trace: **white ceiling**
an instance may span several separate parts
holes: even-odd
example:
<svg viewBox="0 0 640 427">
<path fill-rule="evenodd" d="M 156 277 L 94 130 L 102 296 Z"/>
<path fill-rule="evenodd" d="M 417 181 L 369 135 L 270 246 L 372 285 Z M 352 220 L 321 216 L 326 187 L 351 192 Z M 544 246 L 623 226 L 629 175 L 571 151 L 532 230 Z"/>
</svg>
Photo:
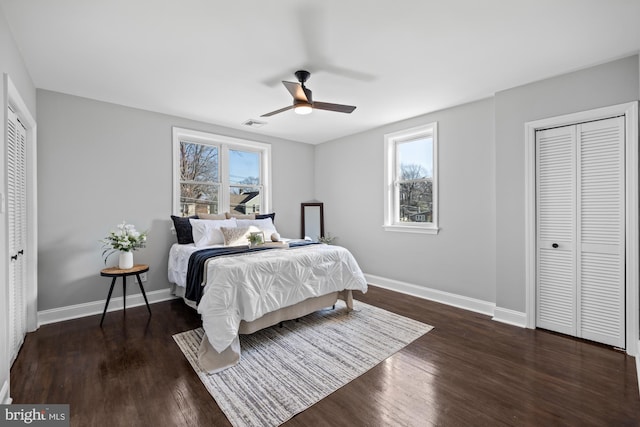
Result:
<svg viewBox="0 0 640 427">
<path fill-rule="evenodd" d="M 179 116 L 287 139 L 315 144 L 492 95 L 498 91 L 637 53 L 640 48 L 640 0 L 321 0 L 234 0 L 0 0 L 1 5 L 36 87 Z M 357 105 L 352 115 L 317 110 L 305 117 L 289 111 L 262 120 L 259 115 L 289 105 L 292 99 L 280 80 L 296 81 L 293 72 L 303 67 L 313 74 L 307 83 L 316 101 Z M 249 128 L 241 124 L 249 118 L 268 122 L 262 128 Z"/>
</svg>

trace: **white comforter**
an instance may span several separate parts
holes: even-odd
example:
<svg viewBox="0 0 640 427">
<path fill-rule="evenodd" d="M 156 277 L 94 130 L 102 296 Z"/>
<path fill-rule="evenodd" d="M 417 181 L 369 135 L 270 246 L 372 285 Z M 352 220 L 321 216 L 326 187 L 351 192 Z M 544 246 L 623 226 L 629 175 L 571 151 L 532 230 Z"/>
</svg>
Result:
<svg viewBox="0 0 640 427">
<path fill-rule="evenodd" d="M 289 249 L 275 249 L 240 255 L 216 257 L 209 260 L 206 265 L 206 285 L 203 296 L 198 306 L 198 311 L 202 316 L 204 329 L 213 348 L 221 353 L 237 338 L 240 320 L 252 321 L 272 311 L 295 304 L 309 298 L 347 289 L 367 292 L 367 281 L 351 253 L 343 247 L 321 244 Z"/>
</svg>

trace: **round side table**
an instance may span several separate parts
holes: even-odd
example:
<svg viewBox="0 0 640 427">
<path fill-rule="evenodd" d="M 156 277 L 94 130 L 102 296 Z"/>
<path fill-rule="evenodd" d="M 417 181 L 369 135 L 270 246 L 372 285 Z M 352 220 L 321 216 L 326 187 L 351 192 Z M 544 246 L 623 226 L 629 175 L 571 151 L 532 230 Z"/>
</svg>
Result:
<svg viewBox="0 0 640 427">
<path fill-rule="evenodd" d="M 106 268 L 101 270 L 100 275 L 106 277 L 112 277 L 112 281 L 103 313 L 100 324 L 101 327 L 108 307 L 114 286 L 118 277 L 122 277 L 123 291 L 123 310 L 126 310 L 126 278 L 129 276 L 135 276 L 143 296 L 150 315 L 151 315 L 151 311 L 149 305 L 142 283 L 140 276 L 141 273 L 149 272 L 149 266 L 144 264 L 137 264 L 129 269 L 122 269 L 115 267 Z"/>
</svg>

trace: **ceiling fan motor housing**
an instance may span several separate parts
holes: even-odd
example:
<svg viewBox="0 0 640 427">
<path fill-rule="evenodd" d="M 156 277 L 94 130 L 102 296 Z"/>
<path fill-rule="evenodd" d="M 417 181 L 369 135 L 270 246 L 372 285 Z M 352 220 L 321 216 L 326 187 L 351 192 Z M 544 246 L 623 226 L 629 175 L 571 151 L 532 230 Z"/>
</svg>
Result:
<svg viewBox="0 0 640 427">
<path fill-rule="evenodd" d="M 295 75 L 300 83 L 303 85 L 309 79 L 310 75 L 310 74 L 308 71 L 304 70 L 299 70 L 295 72 Z"/>
</svg>

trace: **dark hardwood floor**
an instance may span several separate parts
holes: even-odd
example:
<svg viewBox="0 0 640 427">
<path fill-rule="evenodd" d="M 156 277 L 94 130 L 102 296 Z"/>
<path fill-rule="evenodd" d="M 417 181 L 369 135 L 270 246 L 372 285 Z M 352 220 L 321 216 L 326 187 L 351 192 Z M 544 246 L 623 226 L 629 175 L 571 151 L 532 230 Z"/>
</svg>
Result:
<svg viewBox="0 0 640 427">
<path fill-rule="evenodd" d="M 435 329 L 285 424 L 289 426 L 561 426 L 640 426 L 640 402 L 634 358 L 608 347 L 539 330 L 527 330 L 498 323 L 483 315 L 377 288 L 371 287 L 366 295 L 357 295 L 357 299 L 432 325 Z M 230 425 L 172 339 L 173 334 L 200 326 L 199 315 L 178 300 L 151 305 L 153 314 L 150 318 L 144 306 L 107 314 L 103 328 L 99 327 L 100 315 L 44 326 L 28 336 L 11 372 L 11 395 L 16 403 L 70 403 L 71 426 L 221 426 Z"/>
</svg>

